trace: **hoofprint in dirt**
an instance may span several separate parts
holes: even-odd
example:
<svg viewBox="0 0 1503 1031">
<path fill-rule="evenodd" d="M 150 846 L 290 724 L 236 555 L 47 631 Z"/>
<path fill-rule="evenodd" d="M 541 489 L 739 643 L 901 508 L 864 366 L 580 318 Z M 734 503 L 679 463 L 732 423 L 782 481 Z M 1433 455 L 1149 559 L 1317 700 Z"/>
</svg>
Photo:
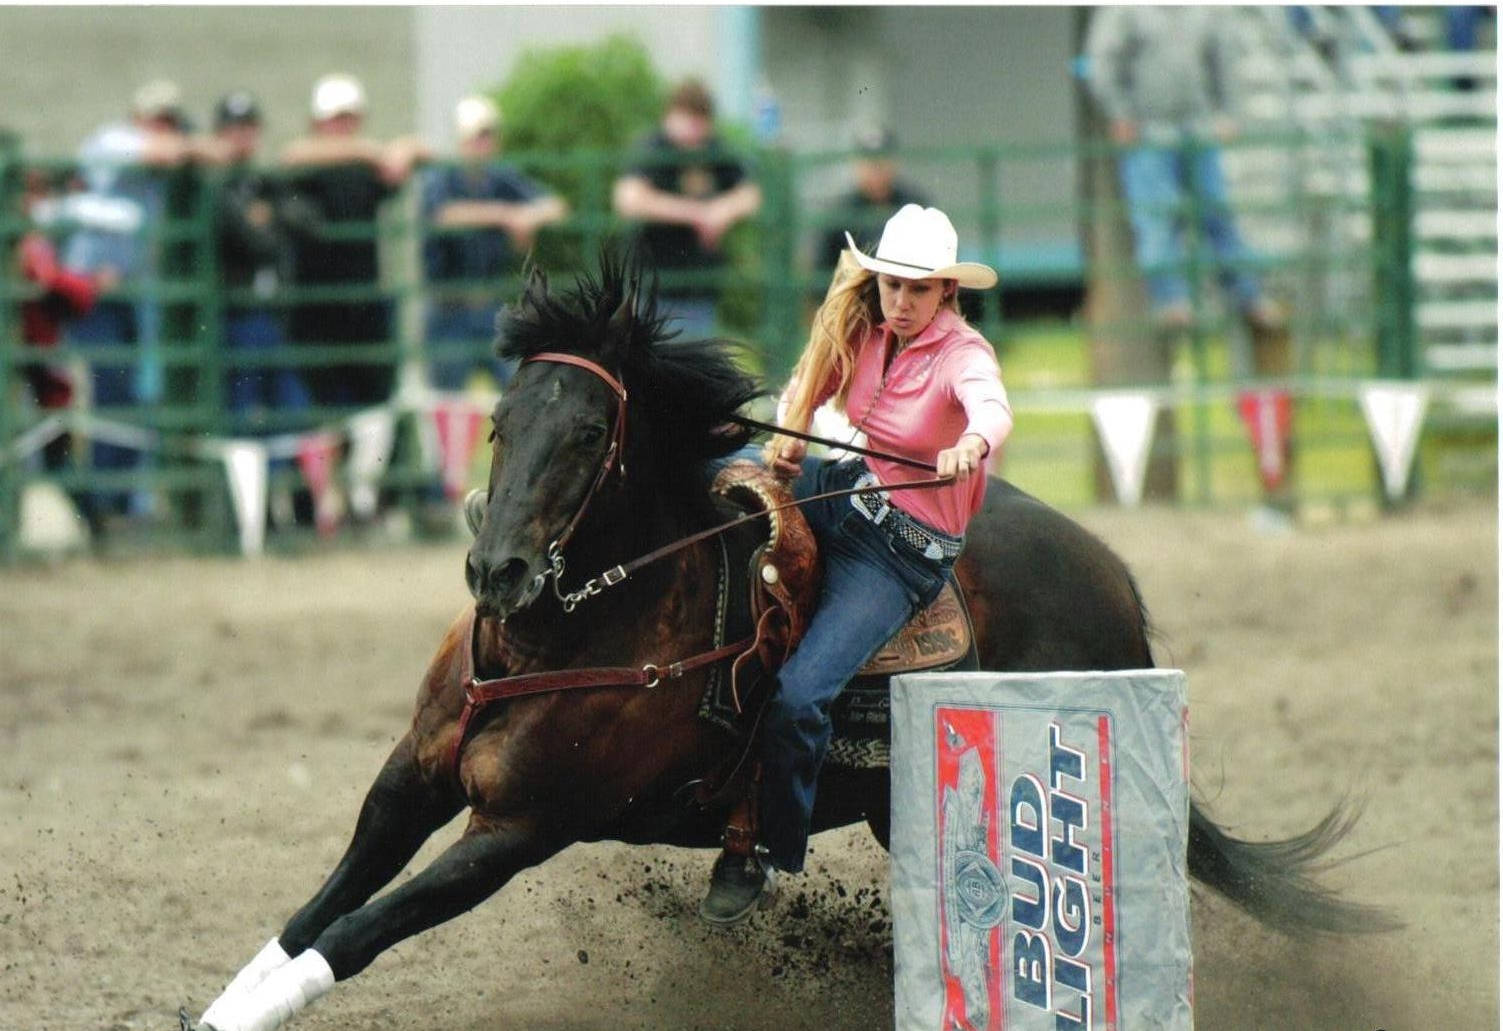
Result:
<svg viewBox="0 0 1503 1031">
<path fill-rule="evenodd" d="M 407 722 L 417 679 L 446 623 L 466 604 L 462 545 L 249 561 L 177 559 L 0 571 L 0 856 L 0 1028 L 173 1028 L 178 1004 L 196 1013 L 308 895 L 344 850 L 364 788 Z M 1477 503 L 1261 538 L 1237 515 L 1158 511 L 1085 513 L 1082 520 L 1133 565 L 1159 631 L 1158 660 L 1190 674 L 1193 781 L 1212 814 L 1246 837 L 1267 838 L 1301 831 L 1345 792 L 1366 800 L 1366 812 L 1343 852 L 1363 855 L 1325 876 L 1355 899 L 1389 904 L 1410 926 L 1403 933 L 1295 945 L 1213 898 L 1195 898 L 1196 1022 L 1216 1029 L 1485 1027 L 1498 1025 L 1497 730 L 1497 527 L 1494 509 Z M 885 855 L 858 829 L 816 837 L 808 875 L 787 880 L 780 905 L 729 935 L 704 929 L 693 914 L 712 855 L 662 848 L 580 845 L 521 877 L 471 914 L 398 946 L 296 1019 L 303 1029 L 855 1028 L 891 1023 L 891 967 Z M 420 868 L 457 834 L 459 823 L 437 833 L 411 867 Z"/>
</svg>

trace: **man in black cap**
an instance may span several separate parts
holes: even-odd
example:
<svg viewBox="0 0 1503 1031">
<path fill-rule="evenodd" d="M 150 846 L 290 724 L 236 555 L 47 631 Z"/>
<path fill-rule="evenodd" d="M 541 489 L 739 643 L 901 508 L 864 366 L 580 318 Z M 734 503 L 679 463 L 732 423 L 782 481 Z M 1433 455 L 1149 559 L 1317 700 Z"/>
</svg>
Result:
<svg viewBox="0 0 1503 1031">
<path fill-rule="evenodd" d="M 262 124 L 259 106 L 253 94 L 236 90 L 221 98 L 214 110 L 214 130 L 231 158 L 218 195 L 215 215 L 218 261 L 222 283 L 228 294 L 224 308 L 224 341 L 230 352 L 227 397 L 237 432 L 290 427 L 266 424 L 269 410 L 304 411 L 311 405 L 310 393 L 295 368 L 235 365 L 235 354 L 284 346 L 286 339 L 281 311 L 272 304 L 289 271 L 291 234 L 299 220 L 276 183 L 251 165 L 260 147 Z M 302 222 L 312 222 L 312 215 L 304 215 Z"/>
<path fill-rule="evenodd" d="M 933 204 L 924 193 L 898 177 L 897 163 L 894 155 L 897 145 L 895 134 L 890 129 L 877 129 L 860 133 L 854 142 L 857 156 L 852 169 L 854 182 L 852 188 L 838 199 L 830 215 L 837 220 L 826 229 L 817 256 L 818 269 L 822 274 L 832 271 L 847 246 L 844 234 L 848 230 L 857 241 L 875 242 L 888 218 L 907 203 L 929 208 Z"/>
</svg>

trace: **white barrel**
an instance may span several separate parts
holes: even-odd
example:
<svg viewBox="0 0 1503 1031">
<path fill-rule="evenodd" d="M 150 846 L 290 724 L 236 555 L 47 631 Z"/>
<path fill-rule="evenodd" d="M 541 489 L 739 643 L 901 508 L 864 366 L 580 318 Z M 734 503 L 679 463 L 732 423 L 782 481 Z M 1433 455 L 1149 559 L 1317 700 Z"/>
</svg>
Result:
<svg viewBox="0 0 1503 1031">
<path fill-rule="evenodd" d="M 1184 674 L 1173 669 L 1090 673 L 947 673 L 898 675 L 892 685 L 892 904 L 894 916 L 897 1031 L 1054 1031 L 1081 1029 L 1177 1031 L 1192 1028 L 1190 927 L 1186 853 L 1189 819 L 1187 776 L 1187 690 Z"/>
</svg>

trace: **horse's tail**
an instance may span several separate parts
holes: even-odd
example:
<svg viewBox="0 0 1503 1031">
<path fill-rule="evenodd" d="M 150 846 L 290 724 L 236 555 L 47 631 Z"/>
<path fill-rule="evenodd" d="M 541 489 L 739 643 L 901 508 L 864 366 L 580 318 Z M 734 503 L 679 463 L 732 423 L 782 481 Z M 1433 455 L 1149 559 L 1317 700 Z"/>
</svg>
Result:
<svg viewBox="0 0 1503 1031">
<path fill-rule="evenodd" d="M 1263 923 L 1298 939 L 1321 933 L 1332 934 L 1367 933 L 1399 929 L 1403 923 L 1382 907 L 1348 901 L 1315 880 L 1314 874 L 1335 864 L 1325 856 L 1351 832 L 1361 808 L 1341 802 L 1309 830 L 1287 839 L 1265 842 L 1241 841 L 1222 830 L 1191 801 L 1188 856 L 1190 875 L 1218 892 Z"/>
<path fill-rule="evenodd" d="M 1254 843 L 1233 837 L 1220 828 L 1192 801 L 1190 808 L 1188 859 L 1190 875 L 1218 892 L 1263 923 L 1299 939 L 1315 933 L 1346 934 L 1395 930 L 1403 924 L 1382 907 L 1350 902 L 1316 881 L 1313 875 L 1333 864 L 1324 857 L 1349 834 L 1360 814 L 1360 807 L 1340 803 L 1308 831 L 1284 840 Z M 1127 579 L 1139 611 L 1143 651 L 1153 666 L 1151 640 L 1155 635 L 1147 607 L 1130 572 Z"/>
</svg>

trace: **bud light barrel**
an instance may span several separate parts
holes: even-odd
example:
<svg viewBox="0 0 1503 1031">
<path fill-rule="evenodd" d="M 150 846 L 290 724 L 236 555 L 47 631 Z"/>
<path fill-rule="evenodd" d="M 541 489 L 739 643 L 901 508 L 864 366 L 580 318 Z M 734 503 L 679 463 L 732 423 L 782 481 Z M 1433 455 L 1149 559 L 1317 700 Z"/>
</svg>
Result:
<svg viewBox="0 0 1503 1031">
<path fill-rule="evenodd" d="M 941 673 L 900 675 L 892 681 L 892 890 L 895 942 L 896 1024 L 898 1031 L 1038 1031 L 1192 1028 L 1189 907 L 1186 856 L 1189 816 L 1186 737 L 1187 691 L 1183 673 L 1169 669 L 1096 673 Z"/>
</svg>

